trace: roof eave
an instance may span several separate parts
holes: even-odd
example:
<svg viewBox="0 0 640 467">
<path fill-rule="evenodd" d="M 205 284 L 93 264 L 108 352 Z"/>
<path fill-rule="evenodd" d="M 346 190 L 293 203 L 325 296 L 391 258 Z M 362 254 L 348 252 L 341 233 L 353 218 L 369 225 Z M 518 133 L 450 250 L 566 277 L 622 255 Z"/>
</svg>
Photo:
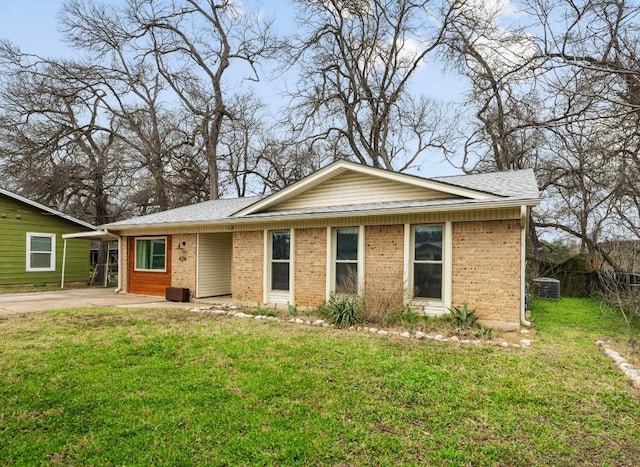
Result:
<svg viewBox="0 0 640 467">
<path fill-rule="evenodd" d="M 96 231 L 79 232 L 75 233 L 63 234 L 62 237 L 64 239 L 75 239 L 98 240 L 108 241 L 111 240 L 117 240 L 118 236 L 106 230 L 94 230 Z"/>
<path fill-rule="evenodd" d="M 293 221 L 313 219 L 334 219 L 344 217 L 363 217 L 379 215 L 395 215 L 473 210 L 516 208 L 521 206 L 534 207 L 540 203 L 540 198 L 516 199 L 477 201 L 472 204 L 466 203 L 428 206 L 424 207 L 410 207 L 367 209 L 359 211 L 348 211 L 305 213 L 281 215 L 275 212 L 257 217 L 232 217 L 207 221 L 178 222 L 145 224 L 133 224 L 116 226 L 100 226 L 101 229 L 107 227 L 111 233 L 121 232 L 131 230 L 155 230 L 163 228 L 188 227 L 198 227 L 212 225 L 232 225 L 256 223 L 260 224 L 278 221 Z"/>
</svg>

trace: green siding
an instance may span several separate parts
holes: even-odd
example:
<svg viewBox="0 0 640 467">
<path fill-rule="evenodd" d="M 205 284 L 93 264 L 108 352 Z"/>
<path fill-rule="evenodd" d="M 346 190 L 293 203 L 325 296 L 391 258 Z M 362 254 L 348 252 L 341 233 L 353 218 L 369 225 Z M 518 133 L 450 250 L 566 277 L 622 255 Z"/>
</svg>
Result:
<svg viewBox="0 0 640 467">
<path fill-rule="evenodd" d="M 84 227 L 50 213 L 43 212 L 36 208 L 0 194 L 0 285 L 46 283 L 59 283 L 61 279 L 64 241 L 61 234 L 80 232 L 89 230 Z M 54 272 L 26 272 L 27 232 L 38 233 L 56 234 L 56 267 Z M 84 281 L 88 280 L 89 274 L 89 240 L 67 240 L 67 255 L 65 271 L 65 282 Z"/>
</svg>

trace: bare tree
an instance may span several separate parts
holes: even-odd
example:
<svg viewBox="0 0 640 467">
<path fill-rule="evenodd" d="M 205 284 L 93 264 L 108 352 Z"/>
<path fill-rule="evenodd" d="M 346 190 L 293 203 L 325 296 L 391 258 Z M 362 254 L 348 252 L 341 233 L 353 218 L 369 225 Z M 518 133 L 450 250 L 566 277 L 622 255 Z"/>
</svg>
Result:
<svg viewBox="0 0 640 467">
<path fill-rule="evenodd" d="M 636 350 L 637 342 L 637 324 L 640 317 L 640 283 L 635 282 L 640 275 L 634 275 L 617 273 L 602 269 L 598 271 L 599 285 L 601 290 L 600 297 L 603 301 L 603 311 L 607 312 L 621 319 L 627 332 L 629 339 L 629 343 L 633 350 Z"/>
<path fill-rule="evenodd" d="M 97 224 L 110 222 L 118 212 L 118 192 L 121 184 L 117 142 L 109 119 L 104 116 L 104 91 L 88 83 L 85 77 L 91 73 L 91 67 L 76 62 L 47 60 L 24 54 L 10 44 L 3 42 L 0 46 L 0 58 L 5 71 L 0 80 L 0 98 L 3 116 L 0 134 L 3 173 L 15 181 L 25 195 Z"/>
<path fill-rule="evenodd" d="M 130 195 L 141 213 L 146 213 L 186 204 L 202 197 L 184 196 L 189 190 L 177 190 L 175 185 L 182 185 L 189 180 L 201 180 L 203 175 L 194 176 L 193 170 L 201 168 L 201 164 L 191 163 L 187 181 L 181 178 L 186 172 L 183 166 L 185 153 L 193 154 L 193 130 L 186 124 L 194 119 L 174 103 L 170 111 L 167 103 L 176 97 L 157 69 L 155 61 L 149 50 L 149 44 L 131 21 L 126 9 L 119 10 L 105 4 L 90 1 L 72 0 L 65 4 L 60 16 L 63 32 L 68 41 L 77 49 L 91 55 L 94 62 L 93 74 L 108 94 L 105 104 L 116 125 L 116 135 L 122 142 L 125 148 L 122 157 L 128 160 L 132 190 Z"/>
<path fill-rule="evenodd" d="M 463 149 L 462 169 L 466 172 L 498 171 L 527 168 L 535 164 L 536 150 L 542 140 L 537 122 L 544 117 L 543 106 L 532 83 L 534 76 L 530 68 L 532 64 L 532 44 L 526 31 L 518 27 L 506 29 L 502 25 L 503 12 L 499 3 L 471 2 L 460 6 L 455 16 L 448 26 L 443 47 L 440 54 L 447 64 L 466 78 L 470 85 L 465 103 L 467 132 Z"/>
<path fill-rule="evenodd" d="M 639 134 L 638 90 L 639 76 L 637 47 L 640 29 L 637 23 L 639 7 L 623 0 L 598 0 L 582 3 L 527 0 L 519 3 L 520 13 L 509 16 L 509 2 L 470 2 L 460 8 L 447 31 L 443 56 L 452 67 L 468 79 L 470 86 L 466 107 L 471 118 L 467 120 L 463 167 L 467 171 L 505 170 L 530 167 L 536 169 L 544 200 L 535 214 L 535 227 L 555 230 L 579 239 L 584 254 L 603 256 L 615 269 L 619 266 L 599 246 L 603 240 L 622 235 L 638 235 L 639 215 L 636 176 L 638 166 Z M 530 229 L 535 252 L 541 252 L 534 229 Z"/>
<path fill-rule="evenodd" d="M 305 177 L 318 170 L 325 162 L 323 155 L 317 151 L 312 142 L 288 140 L 276 135 L 272 136 L 267 135 L 262 142 L 258 159 L 257 174 L 263 185 L 263 192 L 277 191 Z"/>
<path fill-rule="evenodd" d="M 519 25 L 505 25 L 505 3 L 470 1 L 457 5 L 456 11 L 448 25 L 439 54 L 446 66 L 464 76 L 469 86 L 462 108 L 457 114 L 459 130 L 464 134 L 460 167 L 467 173 L 535 168 L 540 177 L 545 160 L 542 148 L 546 140 L 544 129 L 553 119 L 545 108 L 545 103 L 536 86 L 536 50 L 528 32 Z M 533 251 L 540 259 L 543 255 L 543 249 L 532 220 L 529 231 Z M 543 189 L 547 178 L 543 177 Z"/>
<path fill-rule="evenodd" d="M 348 157 L 368 165 L 403 171 L 416 164 L 419 156 L 429 148 L 446 150 L 447 135 L 441 133 L 439 127 L 441 108 L 423 96 L 411 95 L 409 87 L 412 79 L 441 43 L 456 7 L 448 2 L 401 0 L 320 0 L 311 2 L 297 1 L 301 31 L 289 44 L 290 62 L 301 68 L 299 84 L 293 95 L 294 128 L 317 146 L 325 145 L 325 150 L 333 150 L 333 158 Z"/>
<path fill-rule="evenodd" d="M 259 79 L 258 61 L 274 53 L 271 26 L 260 18 L 239 10 L 231 0 L 168 0 L 164 1 L 148 0 L 128 0 L 125 12 L 133 27 L 133 37 L 148 39 L 147 52 L 154 60 L 158 71 L 196 123 L 189 142 L 202 150 L 207 164 L 209 183 L 209 194 L 212 199 L 218 198 L 223 191 L 220 183 L 222 165 L 220 150 L 222 129 L 225 120 L 233 118 L 233 111 L 228 107 L 229 90 L 225 84 L 225 77 L 235 64 L 239 68 L 238 73 L 248 72 L 246 79 Z"/>
<path fill-rule="evenodd" d="M 591 254 L 599 253 L 615 269 L 619 269 L 618 262 L 599 247 L 604 240 L 623 237 L 639 238 L 640 212 L 638 174 L 640 167 L 640 23 L 640 4 L 623 0 L 596 0 L 582 3 L 568 1 L 552 3 L 537 1 L 529 2 L 527 11 L 540 21 L 543 31 L 536 40 L 538 51 L 538 82 L 561 108 L 574 110 L 556 116 L 558 125 L 553 127 L 553 138 L 549 138 L 551 150 L 557 149 L 554 159 L 555 172 L 550 189 L 564 200 L 564 212 L 574 212 L 573 219 L 553 223 L 550 211 L 541 219 L 540 226 L 552 226 L 576 236 Z M 565 28 L 558 30 L 557 18 L 562 18 Z M 580 195 L 569 195 L 570 191 Z"/>
</svg>

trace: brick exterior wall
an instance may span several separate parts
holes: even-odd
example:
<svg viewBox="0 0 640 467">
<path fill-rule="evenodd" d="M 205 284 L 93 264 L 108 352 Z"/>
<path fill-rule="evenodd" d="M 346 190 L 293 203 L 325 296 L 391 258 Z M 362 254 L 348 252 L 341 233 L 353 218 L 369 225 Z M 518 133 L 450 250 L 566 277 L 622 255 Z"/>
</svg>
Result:
<svg viewBox="0 0 640 467">
<path fill-rule="evenodd" d="M 387 226 L 366 226 L 365 231 L 365 257 L 365 282 L 364 287 L 365 301 L 369 301 L 380 313 L 385 309 L 395 311 L 401 308 L 403 304 L 403 279 L 404 257 L 404 225 L 389 225 Z"/>
<path fill-rule="evenodd" d="M 295 301 L 296 305 L 305 306 L 316 306 L 325 301 L 326 295 L 326 242 L 327 228 L 310 228 L 308 229 L 295 229 Z"/>
<path fill-rule="evenodd" d="M 119 253 L 121 264 L 121 292 L 128 293 L 129 287 L 129 247 L 128 249 L 129 241 L 129 237 L 122 237 L 120 244 L 121 251 Z"/>
<path fill-rule="evenodd" d="M 520 324 L 520 220 L 452 222 L 452 305 L 460 305 L 464 302 L 476 308 L 480 320 Z M 384 302 L 388 309 L 398 309 L 403 305 L 404 224 L 370 225 L 365 227 L 364 246 L 364 262 L 365 266 L 364 289 L 365 296 Z M 327 229 L 323 227 L 295 228 L 295 303 L 301 306 L 316 306 L 326 299 L 326 261 Z M 233 298 L 253 304 L 263 301 L 264 242 L 262 230 L 233 232 L 232 264 L 231 264 Z M 171 286 L 188 287 L 193 295 L 196 287 L 196 234 L 174 234 L 172 239 Z M 122 292 L 128 292 L 129 261 L 128 242 L 126 237 L 121 243 L 122 279 Z M 176 251 L 177 244 L 186 241 L 185 253 Z"/>
<path fill-rule="evenodd" d="M 232 294 L 234 299 L 239 300 L 247 301 L 253 304 L 263 301 L 263 272 L 264 248 L 263 231 L 249 231 L 245 232 L 233 232 L 232 273 Z"/>
<path fill-rule="evenodd" d="M 458 222 L 452 224 L 452 274 L 453 278 L 452 291 L 452 301 L 454 306 L 467 302 L 471 308 L 477 308 L 477 314 L 480 320 L 520 324 L 520 220 L 504 220 L 504 221 Z"/>
<path fill-rule="evenodd" d="M 189 288 L 190 296 L 194 298 L 196 291 L 197 246 L 197 234 L 174 234 L 172 237 L 172 245 L 173 249 L 172 253 L 171 276 L 171 286 L 176 287 Z M 186 243 L 181 252 L 176 248 L 184 242 Z"/>
</svg>

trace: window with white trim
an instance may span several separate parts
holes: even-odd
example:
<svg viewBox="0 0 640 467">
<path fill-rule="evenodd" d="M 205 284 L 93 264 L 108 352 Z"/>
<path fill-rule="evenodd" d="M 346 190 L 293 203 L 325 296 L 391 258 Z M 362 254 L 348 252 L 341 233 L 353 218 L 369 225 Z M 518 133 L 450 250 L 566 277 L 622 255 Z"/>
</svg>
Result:
<svg viewBox="0 0 640 467">
<path fill-rule="evenodd" d="M 271 253 L 270 257 L 271 261 L 271 290 L 276 290 L 289 291 L 290 287 L 290 267 L 291 245 L 291 233 L 288 229 L 281 231 L 271 231 Z"/>
<path fill-rule="evenodd" d="M 412 263 L 411 268 L 412 274 L 413 294 L 414 298 L 437 300 L 440 301 L 443 299 L 443 234 L 444 226 L 441 224 L 428 224 L 424 225 L 416 225 L 412 226 Z"/>
<path fill-rule="evenodd" d="M 26 272 L 38 272 L 55 271 L 56 257 L 55 259 L 56 238 L 56 234 L 38 233 L 26 233 Z"/>
<path fill-rule="evenodd" d="M 166 266 L 167 244 L 166 237 L 153 237 L 149 238 L 136 238 L 135 243 L 135 271 L 141 271 L 162 272 L 166 271 Z"/>
<path fill-rule="evenodd" d="M 338 228 L 334 229 L 334 243 L 335 247 L 334 266 L 334 286 L 333 290 L 337 293 L 354 294 L 358 292 L 358 256 L 359 230 L 356 226 L 352 228 Z"/>
</svg>

